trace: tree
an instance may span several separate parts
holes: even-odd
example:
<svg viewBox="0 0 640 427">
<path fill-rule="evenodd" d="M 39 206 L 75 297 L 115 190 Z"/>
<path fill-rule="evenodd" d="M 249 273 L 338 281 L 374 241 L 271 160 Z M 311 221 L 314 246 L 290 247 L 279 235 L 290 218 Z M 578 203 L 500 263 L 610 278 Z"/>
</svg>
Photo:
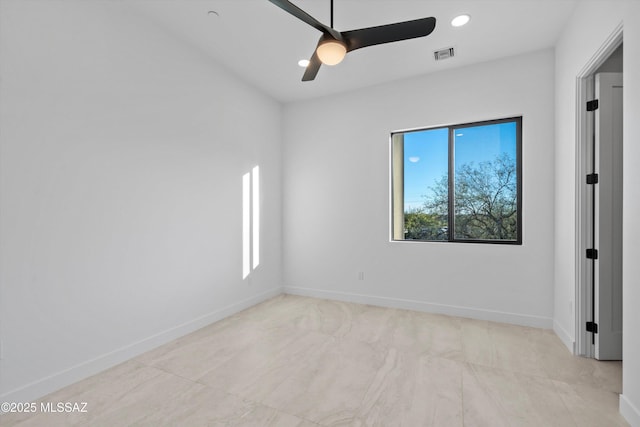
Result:
<svg viewBox="0 0 640 427">
<path fill-rule="evenodd" d="M 503 153 L 492 161 L 485 161 L 476 165 L 473 161 L 460 166 L 455 173 L 454 209 L 455 221 L 455 237 L 465 239 L 500 240 L 517 240 L 517 185 L 516 162 L 507 153 Z M 445 174 L 431 189 L 433 194 L 425 203 L 424 210 L 436 214 L 445 215 L 449 209 L 448 179 Z"/>
<path fill-rule="evenodd" d="M 407 240 L 447 240 L 447 222 L 446 215 L 443 219 L 441 216 L 428 213 L 419 208 L 414 208 L 404 213 L 404 220 L 405 234 L 404 238 Z"/>
</svg>

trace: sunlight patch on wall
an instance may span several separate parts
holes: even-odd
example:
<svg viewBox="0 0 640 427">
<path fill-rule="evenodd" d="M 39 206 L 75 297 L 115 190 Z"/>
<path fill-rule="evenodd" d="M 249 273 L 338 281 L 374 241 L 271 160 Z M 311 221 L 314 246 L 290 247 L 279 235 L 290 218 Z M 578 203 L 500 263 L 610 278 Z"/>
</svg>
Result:
<svg viewBox="0 0 640 427">
<path fill-rule="evenodd" d="M 253 263 L 252 265 L 253 269 L 257 268 L 260 262 L 259 256 L 260 242 L 260 187 L 259 166 L 255 166 L 252 171 L 252 196 L 253 212 L 252 222 L 253 230 L 252 228 L 253 246 Z"/>
<path fill-rule="evenodd" d="M 260 175 L 259 166 L 255 166 L 251 171 L 243 175 L 243 229 L 242 233 L 243 243 L 243 279 L 245 279 L 250 275 L 251 271 L 256 269 L 260 263 Z"/>
<path fill-rule="evenodd" d="M 250 219 L 250 173 L 245 173 L 242 180 L 243 198 L 242 206 L 243 212 L 242 230 L 243 248 L 243 280 L 250 274 L 250 245 L 251 241 Z"/>
</svg>

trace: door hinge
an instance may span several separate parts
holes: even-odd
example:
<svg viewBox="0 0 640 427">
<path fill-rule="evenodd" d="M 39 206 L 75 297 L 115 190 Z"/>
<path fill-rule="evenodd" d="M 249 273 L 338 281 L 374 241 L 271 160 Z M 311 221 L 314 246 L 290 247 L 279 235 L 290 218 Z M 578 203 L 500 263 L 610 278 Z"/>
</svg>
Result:
<svg viewBox="0 0 640 427">
<path fill-rule="evenodd" d="M 599 181 L 599 175 L 596 173 L 591 173 L 593 174 L 588 174 L 586 177 L 586 183 L 590 185 L 595 184 L 597 184 Z"/>
<path fill-rule="evenodd" d="M 598 259 L 598 250 L 596 249 L 587 249 L 586 252 L 586 257 L 589 259 Z"/>
<path fill-rule="evenodd" d="M 598 325 L 594 322 L 586 322 L 586 331 L 589 332 L 598 333 Z"/>
<path fill-rule="evenodd" d="M 599 106 L 599 102 L 596 98 L 595 100 L 589 101 L 587 102 L 586 107 L 588 112 L 597 110 Z"/>
</svg>

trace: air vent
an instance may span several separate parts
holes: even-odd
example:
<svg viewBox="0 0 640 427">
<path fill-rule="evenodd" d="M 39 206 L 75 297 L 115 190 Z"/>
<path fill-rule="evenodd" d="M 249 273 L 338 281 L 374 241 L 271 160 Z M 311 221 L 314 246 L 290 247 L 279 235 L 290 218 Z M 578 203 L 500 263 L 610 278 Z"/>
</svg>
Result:
<svg viewBox="0 0 640 427">
<path fill-rule="evenodd" d="M 455 48 L 451 47 L 450 48 L 446 48 L 435 51 L 434 54 L 435 60 L 438 61 L 450 58 L 454 56 L 454 49 Z"/>
</svg>

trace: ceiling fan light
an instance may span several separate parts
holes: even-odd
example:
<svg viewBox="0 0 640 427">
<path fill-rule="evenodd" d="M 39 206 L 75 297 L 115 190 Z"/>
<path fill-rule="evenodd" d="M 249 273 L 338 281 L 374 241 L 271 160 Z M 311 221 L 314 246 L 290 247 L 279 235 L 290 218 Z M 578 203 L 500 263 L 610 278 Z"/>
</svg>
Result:
<svg viewBox="0 0 640 427">
<path fill-rule="evenodd" d="M 317 53 L 318 57 L 323 64 L 328 65 L 335 65 L 341 62 L 344 58 L 347 52 L 345 44 L 337 40 L 325 40 L 320 43 L 317 48 Z"/>
</svg>

